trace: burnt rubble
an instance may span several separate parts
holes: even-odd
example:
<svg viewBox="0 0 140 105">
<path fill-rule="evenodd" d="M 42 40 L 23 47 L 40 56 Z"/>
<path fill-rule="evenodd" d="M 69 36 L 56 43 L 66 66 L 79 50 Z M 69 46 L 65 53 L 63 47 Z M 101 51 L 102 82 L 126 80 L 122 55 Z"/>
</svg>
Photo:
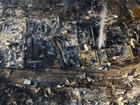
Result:
<svg viewBox="0 0 140 105">
<path fill-rule="evenodd" d="M 126 74 L 121 77 L 109 77 L 99 76 L 95 77 L 85 74 L 77 75 L 75 79 L 73 78 L 67 78 L 64 83 L 56 82 L 49 82 L 37 80 L 29 79 L 22 79 L 19 83 L 19 81 L 14 82 L 7 78 L 3 75 L 0 80 L 0 84 L 2 85 L 0 94 L 3 96 L 0 98 L 0 102 L 1 104 L 12 105 L 10 104 L 19 105 L 46 105 L 50 104 L 57 105 L 86 105 L 90 105 L 94 104 L 101 105 L 138 105 L 140 101 L 139 92 L 139 88 L 140 84 L 139 79 L 139 74 L 137 74 L 136 70 L 132 70 L 132 71 L 127 74 Z"/>
<path fill-rule="evenodd" d="M 140 56 L 140 4 L 139 0 L 61 0 L 0 0 L 0 74 L 0 85 L 1 83 L 0 92 L 0 104 L 3 105 L 140 105 L 140 92 L 139 88 L 140 84 L 139 67 L 130 69 L 124 68 L 138 64 L 139 66 Z M 124 69 L 125 74 L 121 73 Z"/>
<path fill-rule="evenodd" d="M 86 65 L 98 65 L 105 64 L 109 62 L 117 61 L 116 58 L 122 58 L 128 59 L 128 53 L 129 55 L 129 59 L 133 59 L 133 54 L 137 56 L 139 55 L 139 29 L 138 27 L 139 21 L 136 23 L 131 13 L 131 9 L 129 6 L 130 1 L 123 0 L 119 4 L 117 0 L 113 2 L 109 2 L 95 0 L 81 1 L 81 2 L 69 0 L 70 1 L 47 1 L 43 0 L 39 1 L 25 0 L 20 1 L 18 0 L 10 1 L 12 0 L 1 0 L 1 33 L 2 37 L 1 40 L 3 40 L 1 46 L 1 68 L 43 68 L 60 67 L 64 68 L 75 67 L 82 67 Z M 100 15 L 103 10 L 105 4 L 107 5 L 105 8 L 107 11 L 105 19 Z M 112 11 L 110 3 L 116 3 L 116 7 Z M 102 48 L 105 56 L 107 57 L 103 57 L 101 51 L 97 51 Z M 90 57 L 90 52 L 93 52 L 94 57 Z M 115 51 L 115 49 L 119 49 L 121 45 L 121 51 Z M 119 7 L 121 11 L 114 10 Z M 102 37 L 101 34 L 103 31 L 104 35 Z M 10 37 L 15 37 L 15 39 L 11 39 Z M 111 56 L 112 57 L 116 60 L 112 60 Z M 123 14 L 124 11 L 127 14 Z M 87 53 L 89 56 L 85 56 Z M 104 20 L 104 22 L 101 21 Z"/>
</svg>

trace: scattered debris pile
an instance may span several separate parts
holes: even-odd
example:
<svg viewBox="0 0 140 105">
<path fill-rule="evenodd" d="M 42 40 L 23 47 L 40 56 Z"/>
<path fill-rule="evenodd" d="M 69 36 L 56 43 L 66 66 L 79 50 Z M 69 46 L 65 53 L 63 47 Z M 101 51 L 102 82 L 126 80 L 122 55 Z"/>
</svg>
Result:
<svg viewBox="0 0 140 105">
<path fill-rule="evenodd" d="M 140 105 L 140 75 L 134 70 L 122 76 L 116 76 L 111 67 L 115 66 L 119 67 L 124 65 L 126 66 L 131 63 L 139 63 L 140 59 L 140 4 L 139 0 L 65 0 L 0 0 L 0 68 L 8 69 L 2 73 L 0 69 L 0 85 L 1 83 L 0 92 L 0 104 L 3 105 Z M 104 73 L 109 69 L 109 67 L 114 76 L 106 76 Z M 59 68 L 59 70 L 55 69 L 54 77 L 51 73 L 55 68 Z M 94 72 L 100 72 L 104 74 L 100 76 Z M 44 76 L 41 75 L 45 73 L 46 70 L 49 73 Z M 27 73 L 26 77 L 22 72 Z M 16 78 L 19 74 L 21 78 Z M 18 68 L 19 72 L 15 72 Z M 29 72 L 25 72 L 27 68 Z M 38 74 L 40 77 L 36 78 Z M 63 82 L 60 80 L 63 79 Z"/>
<path fill-rule="evenodd" d="M 16 9 L 12 9 L 6 8 L 8 9 L 4 9 L 0 19 L 0 51 L 0 59 L 1 59 L 0 63 L 0 67 L 3 68 L 17 68 L 21 67 L 22 68 L 24 64 L 23 60 L 24 56 L 24 46 L 25 40 L 26 24 L 26 17 L 24 15 L 24 11 L 20 8 Z"/>
<path fill-rule="evenodd" d="M 2 97 L 0 99 L 0 103 L 3 104 L 10 105 L 8 104 L 21 105 L 51 105 L 93 105 L 91 104 L 100 105 L 139 105 L 140 103 L 140 75 L 138 70 L 137 73 L 135 69 L 130 72 L 122 76 L 113 76 L 115 77 L 109 76 L 92 76 L 85 74 L 77 75 L 76 78 L 72 78 L 66 79 L 64 83 L 58 82 L 48 82 L 30 79 L 23 79 L 23 80 L 19 82 L 17 81 L 14 85 L 10 78 L 9 80 L 10 75 L 6 74 L 1 75 L 0 83 L 2 87 L 0 89 L 0 93 Z"/>
<path fill-rule="evenodd" d="M 41 68 L 60 67 L 64 68 L 73 67 L 83 67 L 91 65 L 93 66 L 98 65 L 104 65 L 108 63 L 112 63 L 117 61 L 116 58 L 123 58 L 123 60 L 132 59 L 136 56 L 139 56 L 139 43 L 140 39 L 139 34 L 139 21 L 136 17 L 140 14 L 134 12 L 134 6 L 130 7 L 132 2 L 124 0 L 120 2 L 116 0 L 112 1 L 108 0 L 107 1 L 101 0 L 83 0 L 79 2 L 71 0 L 56 0 L 52 1 L 48 0 L 35 1 L 29 0 L 0 0 L 0 11 L 1 47 L 1 68 L 9 67 L 10 68 Z M 136 0 L 133 1 L 134 4 L 138 3 L 135 9 L 139 9 L 138 4 L 140 3 Z M 127 49 L 125 49 L 126 46 L 131 46 Z M 112 10 L 112 5 L 115 7 Z M 127 55 L 128 53 L 129 57 Z"/>
</svg>

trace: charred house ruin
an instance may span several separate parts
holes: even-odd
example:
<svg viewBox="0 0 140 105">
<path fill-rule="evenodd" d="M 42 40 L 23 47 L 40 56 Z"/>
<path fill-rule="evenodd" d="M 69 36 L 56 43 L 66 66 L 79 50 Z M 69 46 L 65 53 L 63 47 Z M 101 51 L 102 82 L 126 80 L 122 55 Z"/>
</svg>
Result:
<svg viewBox="0 0 140 105">
<path fill-rule="evenodd" d="M 83 66 L 100 65 L 106 64 L 109 62 L 117 62 L 119 59 L 124 60 L 133 59 L 134 56 L 138 56 L 140 53 L 139 40 L 140 42 L 139 32 L 140 30 L 138 24 L 140 22 L 136 21 L 137 17 L 132 15 L 133 14 L 129 4 L 130 1 L 122 0 L 122 2 L 107 0 L 107 2 L 104 0 L 82 0 L 79 3 L 78 0 L 0 0 L 0 68 L 46 68 L 63 67 L 61 68 L 70 67 L 74 67 L 78 68 Z M 114 3 L 115 4 L 114 11 L 110 5 Z M 104 7 L 106 10 L 106 17 L 102 16 L 104 13 Z M 104 36 L 100 36 L 102 32 Z M 102 43 L 101 47 L 98 45 Z M 102 39 L 99 41 L 100 37 Z"/>
</svg>

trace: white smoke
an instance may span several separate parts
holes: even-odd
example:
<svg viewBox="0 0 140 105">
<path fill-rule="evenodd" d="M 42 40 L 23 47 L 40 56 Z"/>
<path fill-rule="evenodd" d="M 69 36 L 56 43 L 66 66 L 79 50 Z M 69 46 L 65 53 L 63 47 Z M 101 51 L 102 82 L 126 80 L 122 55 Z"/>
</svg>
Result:
<svg viewBox="0 0 140 105">
<path fill-rule="evenodd" d="M 104 31 L 105 21 L 107 14 L 107 9 L 106 4 L 105 4 L 100 14 L 100 19 L 101 17 L 100 24 L 99 36 L 98 41 L 98 48 L 101 49 L 101 48 L 104 44 L 104 42 L 106 38 Z"/>
</svg>

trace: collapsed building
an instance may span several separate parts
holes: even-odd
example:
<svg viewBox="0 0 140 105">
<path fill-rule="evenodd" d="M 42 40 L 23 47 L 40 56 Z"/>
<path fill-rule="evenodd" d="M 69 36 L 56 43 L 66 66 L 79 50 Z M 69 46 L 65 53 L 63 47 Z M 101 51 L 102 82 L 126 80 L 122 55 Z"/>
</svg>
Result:
<svg viewBox="0 0 140 105">
<path fill-rule="evenodd" d="M 1 83 L 0 92 L 0 104 L 5 105 L 79 105 L 140 105 L 139 77 L 139 66 L 135 68 L 118 68 L 133 62 L 139 63 L 140 49 L 140 15 L 139 10 L 140 4 L 139 0 L 66 0 L 0 0 L 0 74 L 0 85 Z M 117 65 L 118 69 L 116 71 L 112 69 L 108 70 L 110 65 Z"/>
<path fill-rule="evenodd" d="M 1 67 L 24 68 L 35 68 L 58 67 L 80 67 L 83 65 L 101 65 L 110 62 L 116 61 L 117 58 L 128 58 L 132 59 L 134 56 L 129 45 L 131 45 L 136 55 L 139 55 L 139 48 L 134 46 L 139 46 L 139 32 L 137 24 L 132 23 L 133 19 L 132 19 L 128 5 L 129 1 L 127 3 L 125 0 L 121 2 L 122 4 L 120 8 L 126 12 L 127 18 L 124 17 L 121 12 L 116 14 L 110 13 L 117 10 L 111 10 L 110 3 L 107 2 L 107 7 L 105 7 L 107 13 L 104 20 L 102 25 L 102 18 L 101 13 L 105 11 L 103 10 L 105 3 L 104 1 L 93 0 L 92 3 L 90 0 L 81 2 L 68 0 L 68 1 L 43 1 L 21 0 L 23 1 L 15 0 L 14 1 L 8 0 L 2 0 L 1 2 Z M 127 22 L 131 22 L 131 25 L 127 26 Z M 121 5 L 117 4 L 119 5 L 115 5 L 117 9 Z M 105 35 L 100 36 L 102 32 Z M 117 2 L 118 4 L 117 0 L 111 3 Z M 122 20 L 119 20 L 121 16 Z M 101 27 L 103 28 L 101 31 Z M 102 38 L 100 41 L 100 37 Z M 129 42 L 127 41 L 132 40 Z"/>
</svg>

